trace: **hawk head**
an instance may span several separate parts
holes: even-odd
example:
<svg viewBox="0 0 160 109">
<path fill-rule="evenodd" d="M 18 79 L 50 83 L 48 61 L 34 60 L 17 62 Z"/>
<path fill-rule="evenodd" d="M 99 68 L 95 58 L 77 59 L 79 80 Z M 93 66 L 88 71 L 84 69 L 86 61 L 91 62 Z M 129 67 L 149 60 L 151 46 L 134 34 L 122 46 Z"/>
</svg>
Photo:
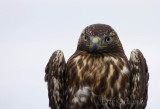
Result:
<svg viewBox="0 0 160 109">
<path fill-rule="evenodd" d="M 93 24 L 88 26 L 83 30 L 79 39 L 77 50 L 84 51 L 86 51 L 90 53 L 112 53 L 123 52 L 122 44 L 121 43 L 119 39 L 117 34 L 111 26 L 103 24 Z"/>
</svg>

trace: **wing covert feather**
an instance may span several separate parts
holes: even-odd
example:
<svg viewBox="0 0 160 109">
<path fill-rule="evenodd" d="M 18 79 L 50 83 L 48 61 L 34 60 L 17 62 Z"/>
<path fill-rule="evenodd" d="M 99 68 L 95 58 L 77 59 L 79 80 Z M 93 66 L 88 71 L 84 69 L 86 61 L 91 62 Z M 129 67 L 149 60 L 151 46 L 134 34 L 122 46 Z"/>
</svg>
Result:
<svg viewBox="0 0 160 109">
<path fill-rule="evenodd" d="M 65 61 L 63 52 L 60 50 L 58 50 L 54 52 L 50 58 L 48 64 L 46 65 L 45 72 L 45 78 L 44 78 L 48 85 L 48 93 L 49 101 L 49 105 L 51 108 L 52 109 L 62 109 L 64 105 L 64 101 L 63 101 L 65 96 L 64 95 L 64 90 L 65 84 L 64 86 L 65 74 L 64 76 L 66 63 Z"/>
<path fill-rule="evenodd" d="M 144 57 L 140 50 L 136 49 L 134 49 L 131 53 L 129 63 L 130 63 L 131 73 L 131 98 L 130 96 L 131 100 L 131 109 L 144 109 L 146 107 L 148 98 L 148 84 L 149 76 L 148 69 L 145 58 Z"/>
</svg>

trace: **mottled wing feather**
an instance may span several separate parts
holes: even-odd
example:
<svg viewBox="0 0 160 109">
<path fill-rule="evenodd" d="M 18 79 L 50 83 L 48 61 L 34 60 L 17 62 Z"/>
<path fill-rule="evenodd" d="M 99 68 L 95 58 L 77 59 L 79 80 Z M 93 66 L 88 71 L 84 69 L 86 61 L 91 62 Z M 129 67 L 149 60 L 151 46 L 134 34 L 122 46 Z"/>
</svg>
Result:
<svg viewBox="0 0 160 109">
<path fill-rule="evenodd" d="M 146 107 L 148 96 L 148 84 L 149 76 L 148 69 L 145 58 L 144 57 L 140 50 L 136 49 L 134 49 L 131 53 L 130 60 L 129 60 L 131 71 L 131 98 L 130 96 L 131 100 L 131 109 L 144 109 Z"/>
<path fill-rule="evenodd" d="M 45 72 L 45 81 L 47 82 L 48 86 L 48 93 L 49 101 L 49 105 L 51 108 L 52 109 L 62 109 L 64 106 L 64 102 L 65 98 L 64 93 L 65 81 L 64 83 L 65 74 L 64 76 L 65 71 L 65 67 L 66 63 L 64 57 L 63 52 L 59 50 L 58 50 L 54 52 L 50 58 L 48 64 L 46 65 Z"/>
</svg>

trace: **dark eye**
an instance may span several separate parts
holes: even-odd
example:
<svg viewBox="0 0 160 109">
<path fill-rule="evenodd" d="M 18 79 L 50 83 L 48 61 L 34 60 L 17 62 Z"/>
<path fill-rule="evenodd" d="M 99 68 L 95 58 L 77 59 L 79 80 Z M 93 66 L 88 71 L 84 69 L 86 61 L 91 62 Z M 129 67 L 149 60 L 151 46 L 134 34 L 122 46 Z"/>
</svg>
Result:
<svg viewBox="0 0 160 109">
<path fill-rule="evenodd" d="M 112 38 L 108 37 L 105 37 L 105 42 L 111 41 L 109 40 Z"/>
<path fill-rule="evenodd" d="M 85 33 L 84 35 L 84 40 L 87 41 L 88 39 L 88 37 Z"/>
<path fill-rule="evenodd" d="M 87 41 L 87 36 L 84 36 L 84 40 Z"/>
</svg>

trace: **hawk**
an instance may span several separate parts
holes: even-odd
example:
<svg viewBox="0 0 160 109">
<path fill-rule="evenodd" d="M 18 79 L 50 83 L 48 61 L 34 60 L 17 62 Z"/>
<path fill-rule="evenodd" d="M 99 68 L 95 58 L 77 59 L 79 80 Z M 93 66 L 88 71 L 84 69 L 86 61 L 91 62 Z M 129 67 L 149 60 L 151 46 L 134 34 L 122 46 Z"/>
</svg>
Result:
<svg viewBox="0 0 160 109">
<path fill-rule="evenodd" d="M 121 43 L 116 32 L 111 26 L 104 24 L 94 24 L 86 27 L 82 32 L 79 39 L 77 49 L 73 55 L 69 59 L 66 64 L 63 52 L 60 50 L 55 51 L 50 58 L 48 63 L 45 69 L 45 80 L 48 85 L 48 89 L 49 105 L 51 109 L 143 109 L 146 107 L 148 96 L 148 85 L 149 75 L 147 66 L 146 61 L 143 55 L 140 50 L 134 49 L 131 53 L 129 61 L 126 56 Z"/>
</svg>

